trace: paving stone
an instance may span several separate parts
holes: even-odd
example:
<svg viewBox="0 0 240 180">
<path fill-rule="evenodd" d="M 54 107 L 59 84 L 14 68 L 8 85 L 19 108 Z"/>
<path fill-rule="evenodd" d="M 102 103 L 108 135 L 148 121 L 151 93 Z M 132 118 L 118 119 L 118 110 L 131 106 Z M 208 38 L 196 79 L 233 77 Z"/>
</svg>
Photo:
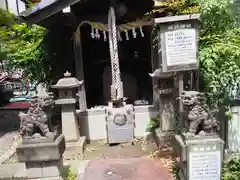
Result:
<svg viewBox="0 0 240 180">
<path fill-rule="evenodd" d="M 25 164 L 21 163 L 17 163 L 19 164 L 4 164 L 0 166 L 0 179 L 3 180 L 10 180 L 10 178 L 14 177 L 14 180 L 20 179 L 23 180 L 25 177 L 26 179 L 26 171 Z"/>
<path fill-rule="evenodd" d="M 42 168 L 40 164 L 38 163 L 27 163 L 26 166 L 27 170 L 27 174 L 30 179 L 33 178 L 31 179 L 42 177 Z"/>
<path fill-rule="evenodd" d="M 171 175 L 161 162 L 146 158 L 138 158 L 134 159 L 106 159 L 96 160 L 90 161 L 87 167 L 82 180 L 149 180 L 169 180 L 171 179 Z"/>
<path fill-rule="evenodd" d="M 60 163 L 56 162 L 48 162 L 48 164 L 46 164 L 46 165 L 42 167 L 42 176 L 45 177 L 56 177 L 60 176 L 61 172 L 61 170 Z"/>
<path fill-rule="evenodd" d="M 27 172 L 26 167 L 24 163 L 18 163 L 14 164 L 2 164 L 0 167 L 0 180 L 12 180 L 12 177 L 14 177 L 14 180 L 27 180 Z M 64 164 L 65 167 L 70 167 L 73 171 L 82 176 L 89 161 L 87 160 L 74 160 L 72 161 L 65 161 Z M 50 177 L 49 178 L 45 180 L 55 180 L 54 177 Z M 46 173 L 51 173 L 49 169 L 48 169 Z M 35 178 L 34 180 L 39 180 Z M 59 178 L 55 179 L 58 180 L 59 180 Z M 51 174 L 48 174 L 49 177 L 50 175 Z M 45 170 L 41 171 L 44 172 L 44 171 Z M 41 180 L 43 179 L 41 178 L 40 178 Z M 47 177 L 47 174 L 45 174 L 46 175 Z"/>
</svg>

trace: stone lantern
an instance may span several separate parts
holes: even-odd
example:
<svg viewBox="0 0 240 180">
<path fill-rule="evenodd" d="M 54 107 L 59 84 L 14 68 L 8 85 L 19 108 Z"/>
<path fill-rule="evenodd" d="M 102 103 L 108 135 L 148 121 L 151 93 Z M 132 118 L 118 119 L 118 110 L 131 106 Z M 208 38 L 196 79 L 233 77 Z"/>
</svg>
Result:
<svg viewBox="0 0 240 180">
<path fill-rule="evenodd" d="M 83 83 L 83 81 L 78 81 L 75 77 L 71 77 L 71 73 L 67 72 L 64 74 L 64 78 L 60 79 L 57 83 L 57 84 L 52 86 L 52 88 L 58 89 L 59 93 L 59 98 L 55 102 L 56 105 L 61 105 L 61 110 L 62 128 L 62 132 L 64 135 L 67 143 L 72 142 L 78 142 L 80 137 L 79 129 L 77 119 L 76 108 L 75 103 L 76 105 L 76 95 L 78 91 Z"/>
</svg>

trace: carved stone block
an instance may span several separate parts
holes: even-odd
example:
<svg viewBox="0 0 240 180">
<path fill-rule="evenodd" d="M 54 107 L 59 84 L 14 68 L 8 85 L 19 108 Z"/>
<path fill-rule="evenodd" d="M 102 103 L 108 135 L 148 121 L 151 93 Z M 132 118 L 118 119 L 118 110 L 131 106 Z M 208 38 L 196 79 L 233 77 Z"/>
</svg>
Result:
<svg viewBox="0 0 240 180">
<path fill-rule="evenodd" d="M 40 143 L 28 144 L 21 144 L 16 150 L 18 157 L 19 162 L 31 162 L 48 161 L 57 160 L 61 159 L 63 152 L 64 154 L 65 148 L 65 140 L 63 135 L 61 135 L 57 137 L 55 141 L 51 142 L 47 142 L 41 143 L 41 141 L 38 142 Z"/>
</svg>

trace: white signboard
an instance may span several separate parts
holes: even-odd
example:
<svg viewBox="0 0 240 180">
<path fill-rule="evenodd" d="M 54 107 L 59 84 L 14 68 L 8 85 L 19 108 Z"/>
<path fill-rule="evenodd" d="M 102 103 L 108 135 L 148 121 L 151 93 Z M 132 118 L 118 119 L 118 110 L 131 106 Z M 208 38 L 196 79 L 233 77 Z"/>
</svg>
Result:
<svg viewBox="0 0 240 180">
<path fill-rule="evenodd" d="M 189 155 L 189 180 L 220 180 L 221 176 L 221 155 L 220 151 L 217 151 L 213 152 L 190 152 Z"/>
<path fill-rule="evenodd" d="M 196 64 L 197 62 L 197 56 L 196 51 L 197 53 L 196 40 L 196 30 L 192 28 L 188 28 L 190 29 L 180 29 L 172 31 L 169 31 L 165 33 L 166 53 L 166 60 L 167 66 L 185 65 L 188 64 Z"/>
</svg>

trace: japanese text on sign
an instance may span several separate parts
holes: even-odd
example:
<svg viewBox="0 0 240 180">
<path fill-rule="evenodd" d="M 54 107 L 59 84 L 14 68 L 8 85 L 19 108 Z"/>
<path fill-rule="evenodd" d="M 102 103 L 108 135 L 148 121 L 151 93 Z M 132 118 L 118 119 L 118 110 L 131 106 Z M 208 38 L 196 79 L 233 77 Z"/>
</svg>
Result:
<svg viewBox="0 0 240 180">
<path fill-rule="evenodd" d="M 190 152 L 189 155 L 189 180 L 220 180 L 221 174 L 221 160 L 220 151 L 217 151 L 213 152 Z"/>
<path fill-rule="evenodd" d="M 197 53 L 196 42 L 196 30 L 194 29 L 180 29 L 172 31 L 166 32 L 165 36 L 166 48 L 166 56 L 167 66 L 174 66 L 184 64 L 184 65 L 189 64 L 196 64 L 197 62 Z"/>
</svg>

